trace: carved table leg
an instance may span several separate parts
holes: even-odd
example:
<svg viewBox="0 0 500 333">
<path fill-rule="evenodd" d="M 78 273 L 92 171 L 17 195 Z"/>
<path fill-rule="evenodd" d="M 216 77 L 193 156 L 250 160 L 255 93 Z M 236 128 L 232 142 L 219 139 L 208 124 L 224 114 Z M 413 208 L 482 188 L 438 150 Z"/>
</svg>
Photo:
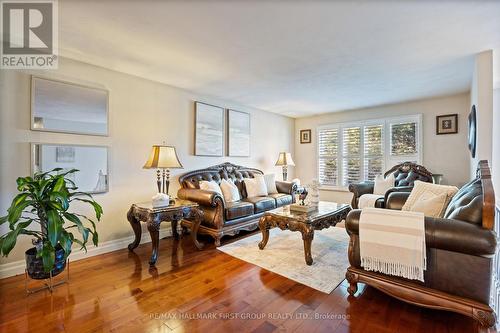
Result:
<svg viewBox="0 0 500 333">
<path fill-rule="evenodd" d="M 313 261 L 311 251 L 311 246 L 314 236 L 314 228 L 310 227 L 305 228 L 307 229 L 301 230 L 302 234 L 302 238 L 304 243 L 304 250 L 305 260 L 307 265 L 312 265 Z"/>
<path fill-rule="evenodd" d="M 152 252 L 151 257 L 149 262 L 150 266 L 154 266 L 156 264 L 158 257 L 159 236 L 159 226 L 156 225 L 152 223 L 148 223 L 148 230 L 150 234 L 152 243 Z"/>
<path fill-rule="evenodd" d="M 195 208 L 194 216 L 194 220 L 192 225 L 191 236 L 194 243 L 196 247 L 200 250 L 204 247 L 204 244 L 198 241 L 197 238 L 198 231 L 204 216 L 203 212 L 200 208 Z"/>
<path fill-rule="evenodd" d="M 179 234 L 177 229 L 178 221 L 175 219 L 174 218 L 171 222 L 172 236 L 173 234 L 174 239 L 179 239 Z"/>
<path fill-rule="evenodd" d="M 141 239 L 142 230 L 141 228 L 140 221 L 135 218 L 133 211 L 133 207 L 128 211 L 127 216 L 127 218 L 134 232 L 135 237 L 133 242 L 128 245 L 128 249 L 131 251 L 136 248 L 139 244 Z"/>
<path fill-rule="evenodd" d="M 266 216 L 262 216 L 259 221 L 259 228 L 262 233 L 263 238 L 261 242 L 259 244 L 259 249 L 263 250 L 265 247 L 269 239 L 269 228 L 267 224 L 267 218 Z"/>
</svg>

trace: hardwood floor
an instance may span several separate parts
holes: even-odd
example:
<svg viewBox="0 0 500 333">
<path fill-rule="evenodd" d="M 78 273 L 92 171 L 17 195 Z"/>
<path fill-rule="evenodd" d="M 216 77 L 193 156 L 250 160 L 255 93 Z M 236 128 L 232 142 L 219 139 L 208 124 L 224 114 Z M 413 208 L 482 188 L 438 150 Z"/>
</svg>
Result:
<svg viewBox="0 0 500 333">
<path fill-rule="evenodd" d="M 325 294 L 225 254 L 215 249 L 208 239 L 203 240 L 210 243 L 201 251 L 197 250 L 189 237 L 184 236 L 181 240 L 165 239 L 160 241 L 160 254 L 156 269 L 150 270 L 148 263 L 151 244 L 140 245 L 133 253 L 125 249 L 75 262 L 70 265 L 70 284 L 58 286 L 52 295 L 47 291 L 25 296 L 23 275 L 0 280 L 0 332 L 240 332 L 476 332 L 479 328 L 473 320 L 457 314 L 420 308 L 391 298 L 372 288 L 361 285 L 356 297 L 348 296 L 345 281 L 330 294 Z M 226 242 L 235 240 L 224 238 Z"/>
</svg>

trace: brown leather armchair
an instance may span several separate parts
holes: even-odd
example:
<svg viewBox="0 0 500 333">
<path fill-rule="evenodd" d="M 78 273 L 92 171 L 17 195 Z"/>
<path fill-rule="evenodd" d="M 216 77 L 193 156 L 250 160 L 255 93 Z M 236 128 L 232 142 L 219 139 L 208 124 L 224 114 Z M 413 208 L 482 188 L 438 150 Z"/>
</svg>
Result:
<svg viewBox="0 0 500 333">
<path fill-rule="evenodd" d="M 220 241 L 223 236 L 236 234 L 241 230 L 255 230 L 258 226 L 258 219 L 268 210 L 293 203 L 297 185 L 292 182 L 276 181 L 276 187 L 278 192 L 264 197 L 258 197 L 248 198 L 243 180 L 245 178 L 252 178 L 257 174 L 264 174 L 260 170 L 227 163 L 214 166 L 189 172 L 179 177 L 181 188 L 177 194 L 179 198 L 193 201 L 199 204 L 204 213 L 204 217 L 198 232 L 212 236 L 215 240 L 215 245 L 220 247 Z M 218 193 L 211 191 L 207 191 L 199 189 L 199 182 L 203 180 L 220 183 L 222 179 L 232 179 L 239 190 L 242 200 L 229 203 Z M 182 225 L 190 228 L 191 221 L 183 220 Z"/>
<path fill-rule="evenodd" d="M 416 180 L 433 183 L 432 174 L 423 166 L 410 162 L 404 162 L 393 167 L 384 174 L 386 178 L 389 174 L 394 173 L 395 179 L 394 187 L 390 189 L 385 193 L 384 198 L 381 198 L 376 201 L 375 207 L 380 208 L 384 208 L 389 195 L 394 192 L 410 192 L 413 187 Z M 358 207 L 359 198 L 364 194 L 373 194 L 374 188 L 374 181 L 366 181 L 358 183 L 350 184 L 348 190 L 354 194 L 351 202 L 352 209 L 357 209 Z"/>
<path fill-rule="evenodd" d="M 448 310 L 471 316 L 483 325 L 489 327 L 495 325 L 495 314 L 489 305 L 493 259 L 497 245 L 496 234 L 494 230 L 494 193 L 487 161 L 481 161 L 478 168 L 477 177 L 462 187 L 449 204 L 443 218 L 425 217 L 425 234 L 427 261 L 427 269 L 424 274 L 424 283 L 416 281 L 364 270 L 361 264 L 359 246 L 359 226 L 360 210 L 352 210 L 346 218 L 346 229 L 350 237 L 349 254 L 350 266 L 347 271 L 346 277 L 351 286 L 347 289 L 352 296 L 357 292 L 357 282 L 363 282 L 403 301 L 430 308 Z M 410 193 L 396 192 L 389 195 L 386 208 L 400 210 Z"/>
</svg>

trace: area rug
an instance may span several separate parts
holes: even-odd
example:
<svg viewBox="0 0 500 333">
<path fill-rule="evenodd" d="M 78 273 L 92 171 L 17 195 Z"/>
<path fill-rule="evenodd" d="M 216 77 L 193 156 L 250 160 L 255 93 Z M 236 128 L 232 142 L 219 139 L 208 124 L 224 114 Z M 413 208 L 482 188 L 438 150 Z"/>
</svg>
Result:
<svg viewBox="0 0 500 333">
<path fill-rule="evenodd" d="M 263 251 L 257 247 L 262 238 L 261 232 L 218 248 L 221 251 L 237 258 L 253 264 L 305 285 L 325 293 L 330 293 L 344 280 L 346 270 L 349 265 L 348 258 L 348 247 L 349 237 L 344 228 L 333 227 L 315 232 L 311 248 L 313 263 L 310 267 L 305 263 L 302 236 L 300 232 L 283 231 L 277 228 L 271 229 L 268 243 Z"/>
</svg>

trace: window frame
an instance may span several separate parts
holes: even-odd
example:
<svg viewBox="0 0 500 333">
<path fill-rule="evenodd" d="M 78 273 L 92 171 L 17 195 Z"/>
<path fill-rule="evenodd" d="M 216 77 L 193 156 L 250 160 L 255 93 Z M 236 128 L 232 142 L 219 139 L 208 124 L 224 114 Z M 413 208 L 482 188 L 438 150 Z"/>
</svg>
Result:
<svg viewBox="0 0 500 333">
<path fill-rule="evenodd" d="M 360 127 L 360 150 L 361 168 L 360 173 L 365 178 L 364 161 L 365 157 L 364 150 L 364 126 L 382 125 L 383 139 L 382 156 L 383 154 L 382 169 L 384 171 L 401 161 L 414 160 L 416 159 L 418 164 L 422 164 L 423 154 L 423 144 L 422 135 L 423 129 L 422 118 L 422 114 L 413 114 L 403 116 L 363 119 L 356 121 L 345 122 L 320 125 L 316 127 L 316 178 L 320 180 L 320 163 L 319 138 L 321 130 L 330 129 L 337 129 L 338 133 L 337 166 L 337 175 L 338 185 L 320 184 L 320 190 L 348 191 L 348 186 L 343 186 L 343 166 L 344 162 L 343 149 L 343 129 L 350 127 Z M 394 156 L 391 155 L 391 136 L 390 125 L 396 123 L 405 123 L 408 122 L 413 122 L 417 123 L 417 154 Z"/>
</svg>

